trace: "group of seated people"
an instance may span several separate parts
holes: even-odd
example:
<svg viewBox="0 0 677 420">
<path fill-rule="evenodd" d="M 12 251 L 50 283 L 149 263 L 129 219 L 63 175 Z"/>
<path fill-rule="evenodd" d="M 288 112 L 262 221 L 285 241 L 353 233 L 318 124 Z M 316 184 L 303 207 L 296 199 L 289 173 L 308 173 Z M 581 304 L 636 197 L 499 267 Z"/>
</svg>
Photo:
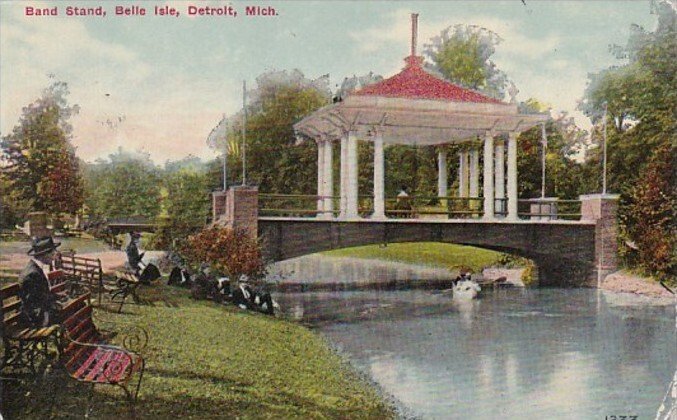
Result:
<svg viewBox="0 0 677 420">
<path fill-rule="evenodd" d="M 202 264 L 197 274 L 192 275 L 189 269 L 180 267 L 181 261 L 177 257 L 175 263 L 180 264 L 173 268 L 169 276 L 168 285 L 182 286 L 190 288 L 194 299 L 212 299 L 218 302 L 229 302 L 243 309 L 247 309 L 274 315 L 274 303 L 270 293 L 256 289 L 244 275 L 239 278 L 235 287 L 231 291 L 231 283 L 229 278 L 225 277 L 216 278 L 207 264 Z"/>
<path fill-rule="evenodd" d="M 51 291 L 48 276 L 52 273 L 56 274 L 55 263 L 58 254 L 57 249 L 61 244 L 49 236 L 33 238 L 28 254 L 31 258 L 20 275 L 20 290 L 19 295 L 22 301 L 22 321 L 26 326 L 43 327 L 59 323 L 59 314 L 64 302 L 69 298 L 65 295 L 56 294 Z M 234 290 L 230 291 L 230 282 L 227 278 L 215 279 L 207 266 L 203 265 L 202 270 L 192 279 L 186 270 L 175 268 L 170 275 L 169 284 L 183 284 L 188 286 L 201 288 L 214 297 L 219 296 L 222 300 L 229 301 L 240 307 L 272 314 L 274 305 L 270 294 L 255 290 L 245 277 L 240 278 Z M 140 235 L 133 232 L 130 236 L 130 242 L 126 249 L 128 267 L 139 279 L 143 283 L 148 283 L 160 277 L 160 272 L 155 265 L 142 263 L 144 253 L 139 253 L 138 246 Z"/>
</svg>

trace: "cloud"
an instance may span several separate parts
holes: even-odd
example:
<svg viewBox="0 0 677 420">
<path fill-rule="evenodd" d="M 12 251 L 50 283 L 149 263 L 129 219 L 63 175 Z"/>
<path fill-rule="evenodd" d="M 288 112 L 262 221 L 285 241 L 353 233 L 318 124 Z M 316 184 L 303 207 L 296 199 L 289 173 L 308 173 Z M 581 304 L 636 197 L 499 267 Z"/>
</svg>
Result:
<svg viewBox="0 0 677 420">
<path fill-rule="evenodd" d="M 68 101 L 81 107 L 80 113 L 72 118 L 74 144 L 80 157 L 88 161 L 110 154 L 120 147 L 132 150 L 146 150 L 156 162 L 181 158 L 190 153 L 207 158 L 214 155 L 206 145 L 205 138 L 224 112 L 233 112 L 241 95 L 239 85 L 220 79 L 191 76 L 176 68 L 174 63 L 165 66 L 148 62 L 133 46 L 98 39 L 80 19 L 34 19 L 23 17 L 23 7 L 11 7 L 2 5 L 3 19 L 0 31 L 0 50 L 2 57 L 0 64 L 0 130 L 6 135 L 18 121 L 23 107 L 34 101 L 51 81 L 47 74 L 53 74 L 54 79 L 68 82 L 71 93 Z M 33 3 L 33 7 L 48 7 L 43 3 Z"/>
</svg>

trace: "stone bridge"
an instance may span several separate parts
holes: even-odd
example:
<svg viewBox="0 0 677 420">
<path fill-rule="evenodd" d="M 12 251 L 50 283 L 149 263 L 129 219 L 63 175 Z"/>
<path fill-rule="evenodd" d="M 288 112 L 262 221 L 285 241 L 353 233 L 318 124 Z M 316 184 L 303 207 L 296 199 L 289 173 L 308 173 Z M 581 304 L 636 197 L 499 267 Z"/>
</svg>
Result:
<svg viewBox="0 0 677 420">
<path fill-rule="evenodd" d="M 599 278 L 617 269 L 616 216 L 617 197 L 595 195 L 581 196 L 581 221 L 546 220 L 529 220 L 435 219 L 395 219 L 377 220 L 361 219 L 345 220 L 313 218 L 258 217 L 257 191 L 253 189 L 230 189 L 227 194 L 222 194 L 220 204 L 214 199 L 214 219 L 232 227 L 246 229 L 261 239 L 265 258 L 272 261 L 278 261 L 327 250 L 374 244 L 385 245 L 400 242 L 440 242 L 474 246 L 519 255 L 533 260 L 537 266 L 540 286 L 596 286 Z"/>
</svg>

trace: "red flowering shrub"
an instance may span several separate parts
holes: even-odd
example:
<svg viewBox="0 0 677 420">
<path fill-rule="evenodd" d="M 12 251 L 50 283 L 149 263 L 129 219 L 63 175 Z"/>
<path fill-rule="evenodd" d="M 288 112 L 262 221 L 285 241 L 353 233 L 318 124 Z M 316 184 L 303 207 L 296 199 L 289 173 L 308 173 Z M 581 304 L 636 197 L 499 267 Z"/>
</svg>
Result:
<svg viewBox="0 0 677 420">
<path fill-rule="evenodd" d="M 677 187 L 673 163 L 675 158 L 675 150 L 667 144 L 655 151 L 652 159 L 638 179 L 637 184 L 633 187 L 627 204 L 623 210 L 621 217 L 621 222 L 625 235 L 636 244 L 636 263 L 647 272 L 659 278 L 674 282 L 677 278 L 677 226 L 675 220 L 677 213 Z"/>
<path fill-rule="evenodd" d="M 181 251 L 191 265 L 196 267 L 203 263 L 208 263 L 213 270 L 225 274 L 233 281 L 237 280 L 243 274 L 254 280 L 263 278 L 266 273 L 266 268 L 263 260 L 260 246 L 257 240 L 249 236 L 245 231 L 232 229 L 221 226 L 215 225 L 205 228 L 197 234 L 188 237 L 183 245 Z"/>
</svg>

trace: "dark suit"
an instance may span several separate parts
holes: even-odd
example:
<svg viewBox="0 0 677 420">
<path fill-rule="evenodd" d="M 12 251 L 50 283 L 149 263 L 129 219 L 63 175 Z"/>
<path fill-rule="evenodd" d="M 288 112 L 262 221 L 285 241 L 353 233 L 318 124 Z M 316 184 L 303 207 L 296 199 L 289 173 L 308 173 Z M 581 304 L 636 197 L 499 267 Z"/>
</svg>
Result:
<svg viewBox="0 0 677 420">
<path fill-rule="evenodd" d="M 126 248 L 126 252 L 128 263 L 132 270 L 138 273 L 141 267 L 139 265 L 142 260 L 144 254 L 140 254 L 137 246 L 134 240 L 131 240 Z"/>
<path fill-rule="evenodd" d="M 255 310 L 270 314 L 274 313 L 272 298 L 270 294 L 257 292 L 247 285 L 240 284 L 232 293 L 232 302 L 236 305 L 243 305 L 252 310 Z M 264 304 L 267 308 L 263 308 Z"/>
<path fill-rule="evenodd" d="M 22 312 L 24 321 L 33 326 L 44 326 L 45 322 L 45 313 L 48 313 L 48 324 L 52 324 L 58 322 L 56 318 L 58 311 L 56 303 L 56 296 L 51 293 L 47 277 L 41 268 L 31 259 L 21 274 L 21 287 L 20 296 L 22 300 Z"/>
</svg>

